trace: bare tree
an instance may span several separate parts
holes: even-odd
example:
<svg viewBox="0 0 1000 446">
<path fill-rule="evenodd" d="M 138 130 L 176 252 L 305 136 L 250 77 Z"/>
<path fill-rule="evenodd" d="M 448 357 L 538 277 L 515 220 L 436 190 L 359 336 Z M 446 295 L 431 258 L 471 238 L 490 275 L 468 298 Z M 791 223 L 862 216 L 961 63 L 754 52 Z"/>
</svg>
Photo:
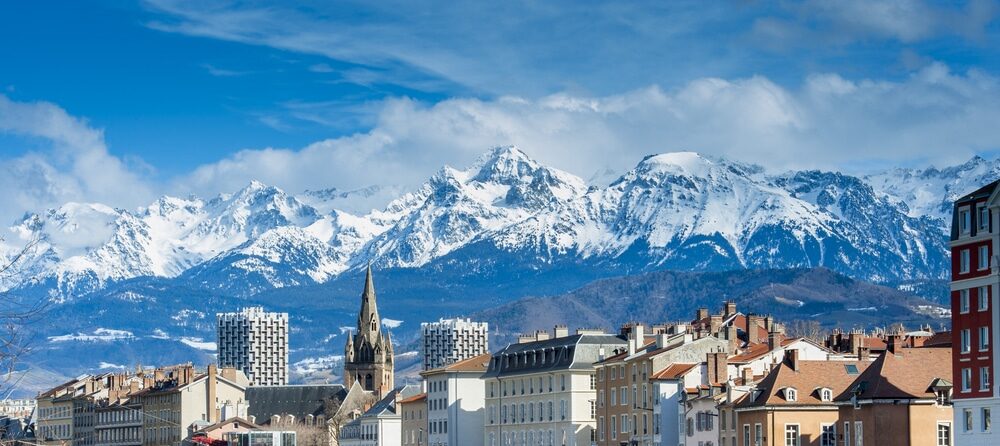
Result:
<svg viewBox="0 0 1000 446">
<path fill-rule="evenodd" d="M 19 362 L 30 351 L 31 337 L 27 327 L 38 320 L 47 308 L 49 302 L 43 298 L 29 298 L 9 290 L 0 293 L 0 375 L 0 390 L 7 390 Z M 20 272 L 27 257 L 37 247 L 38 239 L 36 235 L 16 253 L 0 265 L 0 283 L 10 283 L 13 276 Z"/>
<path fill-rule="evenodd" d="M 824 329 L 818 321 L 814 320 L 795 320 L 788 328 L 788 335 L 791 337 L 799 337 L 809 339 L 821 343 L 825 340 L 828 335 L 828 331 Z"/>
</svg>

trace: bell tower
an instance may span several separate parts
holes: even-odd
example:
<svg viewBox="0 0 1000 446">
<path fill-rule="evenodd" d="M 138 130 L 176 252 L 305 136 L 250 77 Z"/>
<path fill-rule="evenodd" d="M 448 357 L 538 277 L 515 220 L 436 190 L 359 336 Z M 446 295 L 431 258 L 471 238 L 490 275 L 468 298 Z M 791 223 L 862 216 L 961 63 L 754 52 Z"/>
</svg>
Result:
<svg viewBox="0 0 1000 446">
<path fill-rule="evenodd" d="M 370 264 L 367 269 L 365 283 L 361 298 L 361 307 L 358 315 L 356 332 L 349 332 L 345 347 L 344 371 L 343 375 L 345 387 L 349 388 L 357 381 L 363 389 L 373 391 L 380 399 L 394 388 L 394 357 L 390 335 L 383 334 L 381 321 L 378 312 L 371 268 Z"/>
</svg>

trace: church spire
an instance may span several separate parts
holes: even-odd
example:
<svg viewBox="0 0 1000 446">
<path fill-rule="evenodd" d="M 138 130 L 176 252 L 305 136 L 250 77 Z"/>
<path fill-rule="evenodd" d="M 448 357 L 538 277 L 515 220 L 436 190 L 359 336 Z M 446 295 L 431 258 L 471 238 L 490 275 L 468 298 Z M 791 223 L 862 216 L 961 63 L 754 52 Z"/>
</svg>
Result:
<svg viewBox="0 0 1000 446">
<path fill-rule="evenodd" d="M 379 331 L 381 323 L 378 313 L 376 301 L 376 297 L 372 275 L 371 265 L 369 263 L 366 273 L 366 279 L 363 292 L 361 296 L 362 303 L 358 321 L 358 337 L 369 341 L 370 345 L 374 345 L 379 336 Z"/>
</svg>

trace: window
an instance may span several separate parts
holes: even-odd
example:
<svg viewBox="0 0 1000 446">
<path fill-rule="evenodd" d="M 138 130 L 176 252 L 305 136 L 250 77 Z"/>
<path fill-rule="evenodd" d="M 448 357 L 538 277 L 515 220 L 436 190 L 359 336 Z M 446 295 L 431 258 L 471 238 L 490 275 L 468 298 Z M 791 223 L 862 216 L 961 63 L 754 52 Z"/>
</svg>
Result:
<svg viewBox="0 0 1000 446">
<path fill-rule="evenodd" d="M 978 247 L 978 270 L 985 270 L 989 268 L 989 254 L 987 245 L 983 245 Z"/>
<path fill-rule="evenodd" d="M 989 211 L 987 207 L 983 206 L 978 208 L 977 222 L 977 226 L 980 231 L 988 231 L 989 225 Z"/>
<path fill-rule="evenodd" d="M 785 424 L 785 446 L 800 446 L 800 438 L 799 425 L 795 424 Z"/>
<path fill-rule="evenodd" d="M 755 428 L 754 439 L 754 446 L 763 446 L 763 431 L 761 423 L 756 423 L 754 427 Z"/>
<path fill-rule="evenodd" d="M 959 291 L 960 309 L 959 307 L 960 313 L 968 313 L 970 306 L 970 298 L 968 289 L 964 289 Z"/>
<path fill-rule="evenodd" d="M 844 446 L 850 446 L 850 422 L 844 422 L 843 424 L 843 428 L 844 430 L 842 436 L 843 434 L 844 440 Z"/>
<path fill-rule="evenodd" d="M 605 434 L 604 432 L 605 426 L 604 427 L 605 419 L 602 415 L 598 420 L 598 436 L 599 440 L 603 441 L 605 438 Z"/>
<path fill-rule="evenodd" d="M 967 234 L 970 232 L 971 222 L 971 215 L 969 210 L 961 210 L 959 213 L 959 218 L 960 230 L 962 234 Z"/>
<path fill-rule="evenodd" d="M 971 349 L 971 329 L 962 329 L 960 332 L 960 353 L 969 353 Z"/>
<path fill-rule="evenodd" d="M 833 424 L 821 424 L 820 446 L 836 446 L 836 426 Z"/>
<path fill-rule="evenodd" d="M 743 444 L 746 445 L 750 445 L 751 437 L 751 430 L 750 425 L 746 424 L 744 425 L 743 426 Z"/>
<path fill-rule="evenodd" d="M 617 401 L 617 389 L 611 387 L 610 392 L 610 399 L 611 405 L 614 405 Z"/>
<path fill-rule="evenodd" d="M 970 249 L 964 249 L 960 251 L 960 273 L 968 273 L 970 270 Z"/>
<path fill-rule="evenodd" d="M 987 311 L 989 308 L 989 288 L 986 286 L 982 286 L 978 288 L 978 311 Z"/>
<path fill-rule="evenodd" d="M 686 421 L 686 433 L 688 437 L 690 437 L 694 435 L 694 422 L 692 418 L 688 417 Z"/>
<path fill-rule="evenodd" d="M 972 388 L 971 384 L 972 374 L 972 368 L 963 368 L 962 371 L 962 377 L 961 388 L 963 392 L 969 392 Z"/>
<path fill-rule="evenodd" d="M 619 404 L 623 406 L 627 404 L 627 391 L 626 387 L 622 386 L 619 390 Z"/>
<path fill-rule="evenodd" d="M 973 415 L 971 409 L 963 409 L 964 429 L 965 432 L 971 432 L 973 429 Z"/>
<path fill-rule="evenodd" d="M 797 393 L 796 389 L 790 387 L 785 389 L 785 399 L 788 401 L 793 402 L 797 400 Z"/>
<path fill-rule="evenodd" d="M 988 391 L 990 388 L 990 376 L 988 367 L 980 367 L 980 391 Z"/>
<path fill-rule="evenodd" d="M 990 337 L 989 333 L 989 329 L 987 326 L 979 327 L 979 351 L 987 351 L 989 348 L 989 341 Z"/>
<path fill-rule="evenodd" d="M 610 427 L 611 439 L 617 439 L 617 425 L 616 427 L 617 418 L 611 415 L 610 420 Z"/>
<path fill-rule="evenodd" d="M 983 432 L 990 432 L 991 428 L 991 409 L 988 407 L 982 407 L 981 410 L 982 425 L 981 428 Z"/>
<path fill-rule="evenodd" d="M 951 424 L 946 422 L 939 422 L 937 425 L 937 439 L 936 446 L 952 446 L 951 435 Z"/>
<path fill-rule="evenodd" d="M 820 390 L 820 395 L 821 401 L 825 401 L 827 402 L 832 400 L 832 392 L 830 389 L 824 388 Z"/>
<path fill-rule="evenodd" d="M 856 421 L 854 425 L 854 431 L 855 437 L 854 446 L 863 446 L 863 425 L 861 421 Z"/>
</svg>

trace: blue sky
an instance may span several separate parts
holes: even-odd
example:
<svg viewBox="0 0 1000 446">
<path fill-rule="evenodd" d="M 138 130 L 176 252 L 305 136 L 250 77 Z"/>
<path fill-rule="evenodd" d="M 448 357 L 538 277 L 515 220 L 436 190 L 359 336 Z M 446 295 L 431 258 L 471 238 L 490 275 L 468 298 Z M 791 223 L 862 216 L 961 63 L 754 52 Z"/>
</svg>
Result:
<svg viewBox="0 0 1000 446">
<path fill-rule="evenodd" d="M 998 101 L 1000 97 L 1000 9 L 995 1 L 937 2 L 910 0 L 763 2 L 390 2 L 231 2 L 155 0 L 139 2 L 20 2 L 4 4 L 0 19 L 0 158 L 1 184 L 22 191 L 0 204 L 19 211 L 71 201 L 102 201 L 125 207 L 142 205 L 158 194 L 211 194 L 232 190 L 254 178 L 297 192 L 320 187 L 354 188 L 380 183 L 412 187 L 444 164 L 462 166 L 493 145 L 515 144 L 542 161 L 585 177 L 606 169 L 621 173 L 649 153 L 687 149 L 762 164 L 772 169 L 801 168 L 868 170 L 886 167 L 957 163 L 975 154 L 993 154 L 1000 146 Z"/>
</svg>

